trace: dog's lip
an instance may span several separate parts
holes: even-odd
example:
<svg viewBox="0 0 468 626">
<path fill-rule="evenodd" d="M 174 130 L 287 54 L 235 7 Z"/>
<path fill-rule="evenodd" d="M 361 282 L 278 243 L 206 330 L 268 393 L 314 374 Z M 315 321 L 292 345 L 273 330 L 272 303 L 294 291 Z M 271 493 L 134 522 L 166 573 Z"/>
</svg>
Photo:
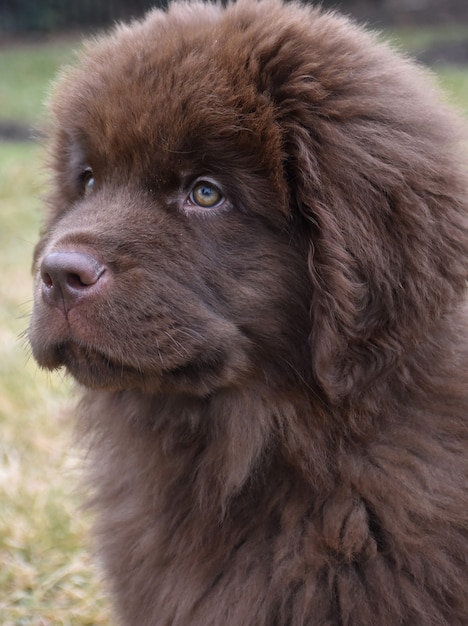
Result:
<svg viewBox="0 0 468 626">
<path fill-rule="evenodd" d="M 136 367 L 122 359 L 118 358 L 114 355 L 110 355 L 94 345 L 82 345 L 72 340 L 65 346 L 60 347 L 62 357 L 64 364 L 69 367 L 69 361 L 79 361 L 83 360 L 87 363 L 92 363 L 95 365 L 102 366 L 108 371 L 117 371 L 121 372 L 130 371 L 138 371 Z"/>
<path fill-rule="evenodd" d="M 34 355 L 40 366 L 52 370 L 65 366 L 73 375 L 75 369 L 88 367 L 92 369 L 101 368 L 109 372 L 113 371 L 126 372 L 130 371 L 137 372 L 137 368 L 128 363 L 116 358 L 115 355 L 109 355 L 99 348 L 95 346 L 87 344 L 83 344 L 72 339 L 64 339 L 57 342 L 44 346 L 40 349 L 36 349 Z"/>
<path fill-rule="evenodd" d="M 62 353 L 62 347 L 65 342 L 49 343 L 45 344 L 35 341 L 31 338 L 30 342 L 31 344 L 33 355 L 39 366 L 46 369 L 53 370 L 60 368 L 63 364 Z"/>
<path fill-rule="evenodd" d="M 41 367 L 52 370 L 64 367 L 80 382 L 83 377 L 87 379 L 94 375 L 98 378 L 104 376 L 109 377 L 113 376 L 117 379 L 123 378 L 129 375 L 136 376 L 142 380 L 146 378 L 145 371 L 134 365 L 104 351 L 95 345 L 87 344 L 71 339 L 66 339 L 47 346 L 34 355 Z M 176 377 L 188 371 L 194 365 L 189 362 L 183 362 L 174 367 L 162 368 L 158 371 L 152 367 L 150 373 L 161 376 L 168 375 Z M 207 369 L 213 368 L 216 364 L 207 359 L 202 363 Z"/>
<path fill-rule="evenodd" d="M 218 368 L 222 371 L 224 360 L 223 354 L 212 355 L 211 359 L 206 356 L 203 360 L 189 360 L 174 367 L 160 368 L 151 366 L 143 369 L 108 354 L 97 347 L 80 343 L 72 339 L 67 339 L 45 347 L 35 358 L 42 367 L 52 370 L 64 367 L 71 376 L 80 384 L 91 389 L 112 391 L 127 389 L 135 387 L 153 391 L 165 388 L 182 390 L 204 394 L 210 392 L 210 384 L 215 386 L 219 384 L 219 377 Z"/>
<path fill-rule="evenodd" d="M 133 386 L 138 383 L 142 384 L 146 378 L 145 373 L 134 366 L 104 352 L 94 346 L 84 345 L 72 340 L 67 340 L 49 346 L 44 352 L 44 357 L 39 364 L 48 369 L 58 369 L 63 366 L 77 382 L 87 387 L 97 389 L 118 389 Z"/>
</svg>

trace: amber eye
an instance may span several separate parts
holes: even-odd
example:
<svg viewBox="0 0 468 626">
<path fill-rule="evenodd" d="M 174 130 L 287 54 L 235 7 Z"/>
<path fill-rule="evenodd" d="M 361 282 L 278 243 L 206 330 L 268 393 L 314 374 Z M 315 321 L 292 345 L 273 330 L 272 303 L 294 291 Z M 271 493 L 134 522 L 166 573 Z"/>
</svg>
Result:
<svg viewBox="0 0 468 626">
<path fill-rule="evenodd" d="M 217 206 L 223 201 L 223 196 L 219 189 L 212 183 L 208 181 L 200 181 L 195 186 L 191 192 L 189 198 L 192 203 L 202 208 L 212 208 Z"/>
<path fill-rule="evenodd" d="M 85 194 L 87 194 L 93 191 L 95 181 L 93 171 L 89 166 L 83 172 L 80 178 L 81 186 Z"/>
</svg>

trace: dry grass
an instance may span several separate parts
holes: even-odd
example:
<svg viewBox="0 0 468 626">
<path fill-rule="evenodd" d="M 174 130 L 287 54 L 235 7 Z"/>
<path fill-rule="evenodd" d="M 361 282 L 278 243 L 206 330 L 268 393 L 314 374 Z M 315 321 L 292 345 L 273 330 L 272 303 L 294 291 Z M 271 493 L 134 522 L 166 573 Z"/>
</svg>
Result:
<svg viewBox="0 0 468 626">
<path fill-rule="evenodd" d="M 86 515 L 77 512 L 79 499 L 76 488 L 79 483 L 76 458 L 71 454 L 70 385 L 60 378 L 40 371 L 30 358 L 25 339 L 19 337 L 28 325 L 28 313 L 31 309 L 32 284 L 29 270 L 33 244 L 37 237 L 38 217 L 36 210 L 42 184 L 38 168 L 40 160 L 39 148 L 33 146 L 0 144 L 0 273 L 0 341 L 2 356 L 0 367 L 0 564 L 0 625 L 5 626 L 94 625 L 109 624 L 104 597 L 90 563 Z"/>
</svg>

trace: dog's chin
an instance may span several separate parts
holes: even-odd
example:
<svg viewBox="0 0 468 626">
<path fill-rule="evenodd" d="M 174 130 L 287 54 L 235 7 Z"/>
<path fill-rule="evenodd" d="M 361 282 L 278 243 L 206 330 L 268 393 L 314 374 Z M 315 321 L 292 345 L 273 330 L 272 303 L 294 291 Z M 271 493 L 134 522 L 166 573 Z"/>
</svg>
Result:
<svg viewBox="0 0 468 626">
<path fill-rule="evenodd" d="M 205 396 L 220 388 L 231 387 L 243 381 L 248 374 L 248 361 L 244 352 L 239 350 L 233 354 L 226 348 L 208 349 L 201 354 L 190 357 L 174 366 L 164 368 L 163 359 L 161 364 L 146 364 L 138 367 L 103 352 L 98 348 L 81 345 L 73 341 L 67 341 L 33 350 L 34 357 L 42 368 L 53 370 L 64 368 L 79 384 L 91 389 L 107 391 L 118 391 L 137 389 L 150 393 L 182 393 Z"/>
</svg>

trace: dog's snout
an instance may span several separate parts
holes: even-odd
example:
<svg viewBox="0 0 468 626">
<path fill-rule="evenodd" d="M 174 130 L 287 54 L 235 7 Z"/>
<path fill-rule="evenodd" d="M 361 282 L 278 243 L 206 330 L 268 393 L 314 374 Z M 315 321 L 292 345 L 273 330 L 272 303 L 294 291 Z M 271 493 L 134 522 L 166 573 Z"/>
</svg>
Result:
<svg viewBox="0 0 468 626">
<path fill-rule="evenodd" d="M 81 298 L 89 296 L 103 279 L 107 269 L 96 258 L 89 254 L 75 251 L 58 251 L 47 254 L 41 264 L 40 271 L 42 282 L 42 291 L 44 299 L 50 304 L 57 305 L 69 309 Z"/>
</svg>

